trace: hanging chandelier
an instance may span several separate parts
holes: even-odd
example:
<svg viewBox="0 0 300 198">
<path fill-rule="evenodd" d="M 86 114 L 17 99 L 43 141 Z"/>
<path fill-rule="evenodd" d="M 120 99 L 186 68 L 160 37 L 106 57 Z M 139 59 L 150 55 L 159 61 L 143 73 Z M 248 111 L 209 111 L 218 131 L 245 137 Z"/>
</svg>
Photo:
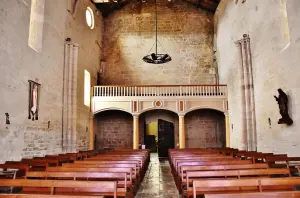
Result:
<svg viewBox="0 0 300 198">
<path fill-rule="evenodd" d="M 143 59 L 146 62 L 152 64 L 161 64 L 166 63 L 172 60 L 169 54 L 167 53 L 158 53 L 158 42 L 163 49 L 164 49 L 163 47 L 158 40 L 158 25 L 157 8 L 157 4 L 156 0 L 155 1 L 155 23 L 156 33 L 155 42 L 149 52 L 148 55 L 144 56 Z M 155 52 L 151 53 L 150 53 L 152 50 L 154 46 L 155 44 Z"/>
</svg>

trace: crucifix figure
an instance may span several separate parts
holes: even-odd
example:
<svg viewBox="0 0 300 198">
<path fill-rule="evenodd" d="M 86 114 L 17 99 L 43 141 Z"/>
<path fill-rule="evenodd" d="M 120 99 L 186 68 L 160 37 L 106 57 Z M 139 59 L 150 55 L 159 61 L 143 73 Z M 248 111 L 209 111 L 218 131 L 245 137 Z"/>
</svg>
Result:
<svg viewBox="0 0 300 198">
<path fill-rule="evenodd" d="M 29 80 L 29 112 L 28 119 L 32 119 L 34 122 L 34 120 L 38 120 L 39 102 L 39 88 L 40 84 L 36 83 L 37 82 L 31 81 Z"/>
</svg>

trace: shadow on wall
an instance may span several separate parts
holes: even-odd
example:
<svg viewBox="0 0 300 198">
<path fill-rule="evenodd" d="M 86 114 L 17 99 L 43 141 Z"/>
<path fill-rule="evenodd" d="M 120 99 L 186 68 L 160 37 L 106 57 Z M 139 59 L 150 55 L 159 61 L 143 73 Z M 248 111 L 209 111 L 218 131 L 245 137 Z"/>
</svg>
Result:
<svg viewBox="0 0 300 198">
<path fill-rule="evenodd" d="M 96 149 L 103 149 L 128 148 L 132 148 L 133 142 L 133 119 L 132 115 L 126 112 L 115 110 L 111 110 L 107 111 L 101 112 L 95 115 L 95 126 L 94 128 L 96 137 L 95 146 Z"/>
<path fill-rule="evenodd" d="M 222 112 L 210 109 L 203 109 L 201 110 L 197 110 L 190 112 L 185 116 L 186 144 L 186 148 L 202 148 L 221 147 L 225 147 L 226 141 L 225 114 Z"/>
</svg>

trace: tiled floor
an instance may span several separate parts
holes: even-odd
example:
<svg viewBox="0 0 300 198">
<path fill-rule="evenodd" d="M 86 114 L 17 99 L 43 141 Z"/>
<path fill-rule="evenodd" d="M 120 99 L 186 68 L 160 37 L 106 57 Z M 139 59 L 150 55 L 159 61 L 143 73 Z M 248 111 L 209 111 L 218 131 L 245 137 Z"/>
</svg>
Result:
<svg viewBox="0 0 300 198">
<path fill-rule="evenodd" d="M 136 198 L 178 198 L 179 196 L 178 191 L 174 182 L 169 164 L 168 160 L 159 161 L 157 153 L 151 153 L 151 162 L 149 166 L 148 170 L 136 196 Z"/>
</svg>

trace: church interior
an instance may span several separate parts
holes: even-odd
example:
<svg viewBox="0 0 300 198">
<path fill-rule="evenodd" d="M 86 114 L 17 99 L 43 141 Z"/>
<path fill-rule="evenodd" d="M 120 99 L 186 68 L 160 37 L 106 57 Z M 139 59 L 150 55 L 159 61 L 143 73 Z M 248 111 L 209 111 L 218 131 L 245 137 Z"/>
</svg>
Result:
<svg viewBox="0 0 300 198">
<path fill-rule="evenodd" d="M 0 0 L 0 111 L 0 197 L 38 198 L 91 197 L 167 198 L 190 197 L 221 198 L 300 197 L 300 101 L 300 76 L 298 66 L 300 59 L 300 0 Z"/>
</svg>

